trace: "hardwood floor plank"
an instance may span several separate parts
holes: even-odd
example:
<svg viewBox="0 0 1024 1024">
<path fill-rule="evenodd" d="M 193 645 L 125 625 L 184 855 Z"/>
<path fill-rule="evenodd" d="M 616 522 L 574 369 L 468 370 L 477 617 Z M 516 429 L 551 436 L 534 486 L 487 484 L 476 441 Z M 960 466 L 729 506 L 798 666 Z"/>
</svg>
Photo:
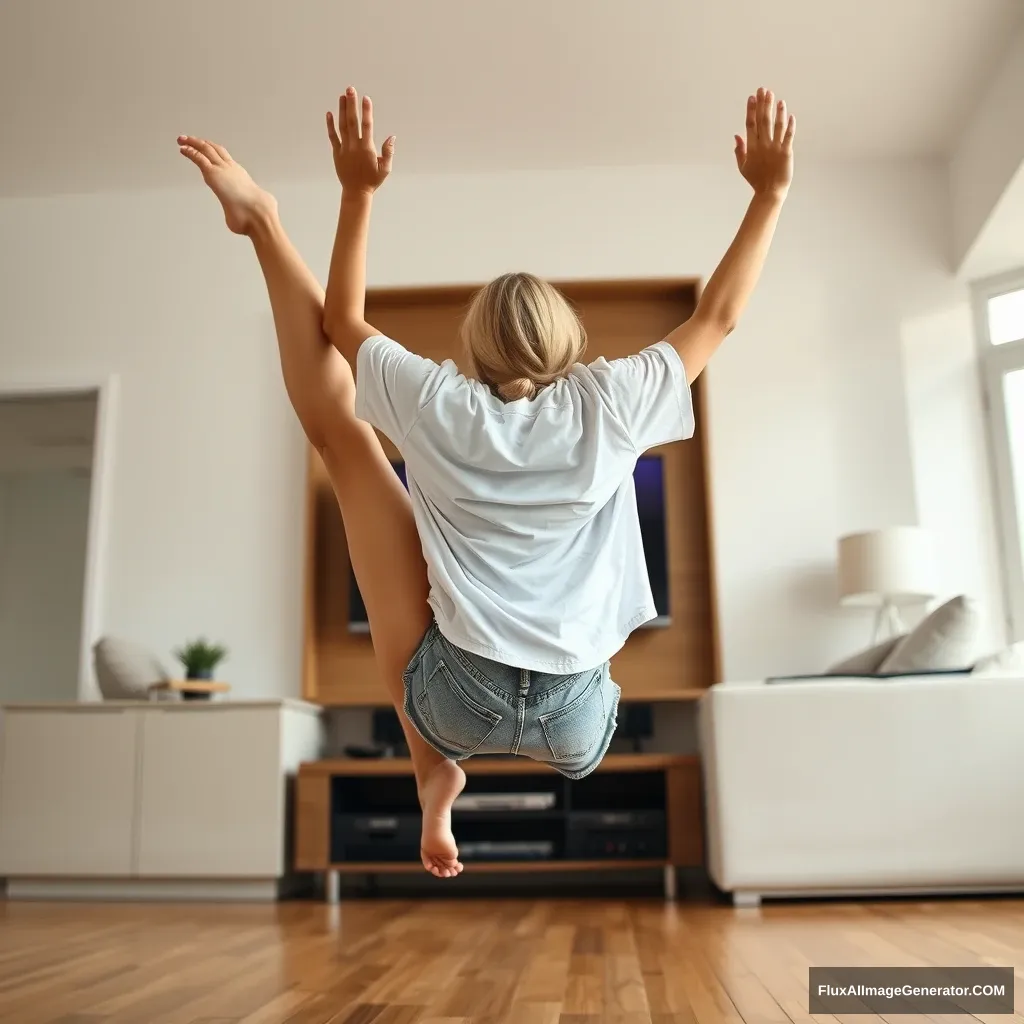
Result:
<svg viewBox="0 0 1024 1024">
<path fill-rule="evenodd" d="M 313 903 L 286 903 L 274 906 L 0 904 L 0 1021 L 15 1024 L 864 1024 L 864 1017 L 807 1014 L 808 968 L 814 964 L 963 966 L 977 964 L 1024 965 L 1024 900 L 973 899 L 770 904 L 753 911 L 697 902 L 544 900 L 361 901 L 330 907 Z M 1024 974 L 1019 967 L 1015 1018 L 978 1015 L 975 1024 L 1024 1020 Z M 931 1018 L 930 1024 L 972 1024 L 970 1015 Z M 882 1024 L 904 1024 L 892 1016 Z"/>
<path fill-rule="evenodd" d="M 297 990 L 288 990 L 280 993 L 268 1002 L 244 1017 L 240 1018 L 238 1024 L 285 1024 L 289 1017 L 305 1003 L 313 997 L 308 993 Z"/>
</svg>

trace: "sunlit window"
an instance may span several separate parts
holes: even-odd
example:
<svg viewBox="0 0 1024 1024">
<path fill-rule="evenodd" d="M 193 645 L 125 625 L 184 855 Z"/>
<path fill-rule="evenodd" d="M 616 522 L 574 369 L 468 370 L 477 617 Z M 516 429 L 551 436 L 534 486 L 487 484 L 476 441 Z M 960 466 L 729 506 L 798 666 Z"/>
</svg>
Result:
<svg viewBox="0 0 1024 1024">
<path fill-rule="evenodd" d="M 1001 345 L 1024 338 L 1024 288 L 991 297 L 988 301 L 988 326 L 991 345 Z"/>
</svg>

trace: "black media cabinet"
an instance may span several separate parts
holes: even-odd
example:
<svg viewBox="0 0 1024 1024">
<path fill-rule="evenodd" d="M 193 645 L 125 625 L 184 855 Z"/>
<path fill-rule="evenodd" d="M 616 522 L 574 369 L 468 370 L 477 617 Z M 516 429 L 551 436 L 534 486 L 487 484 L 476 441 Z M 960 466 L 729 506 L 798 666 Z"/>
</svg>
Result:
<svg viewBox="0 0 1024 1024">
<path fill-rule="evenodd" d="M 699 866 L 704 861 L 699 761 L 690 755 L 609 755 L 594 774 L 574 782 L 529 759 L 474 758 L 464 763 L 468 778 L 466 789 L 452 816 L 465 871 L 568 871 L 663 868 L 666 897 L 675 898 L 676 868 Z M 396 759 L 342 760 L 305 763 L 299 771 L 295 842 L 297 870 L 322 872 L 326 876 L 329 898 L 336 898 L 339 872 L 371 874 L 423 870 L 419 858 L 419 810 L 410 761 Z"/>
</svg>

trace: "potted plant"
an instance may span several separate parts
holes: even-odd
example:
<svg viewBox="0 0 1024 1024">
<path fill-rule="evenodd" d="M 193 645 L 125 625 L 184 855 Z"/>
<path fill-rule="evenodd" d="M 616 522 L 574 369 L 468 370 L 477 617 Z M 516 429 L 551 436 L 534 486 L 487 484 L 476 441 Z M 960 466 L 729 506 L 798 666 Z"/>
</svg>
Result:
<svg viewBox="0 0 1024 1024">
<path fill-rule="evenodd" d="M 227 657 L 227 649 L 221 645 L 209 643 L 204 637 L 189 642 L 175 652 L 175 657 L 183 664 L 186 680 L 192 680 L 213 681 L 216 667 Z"/>
</svg>

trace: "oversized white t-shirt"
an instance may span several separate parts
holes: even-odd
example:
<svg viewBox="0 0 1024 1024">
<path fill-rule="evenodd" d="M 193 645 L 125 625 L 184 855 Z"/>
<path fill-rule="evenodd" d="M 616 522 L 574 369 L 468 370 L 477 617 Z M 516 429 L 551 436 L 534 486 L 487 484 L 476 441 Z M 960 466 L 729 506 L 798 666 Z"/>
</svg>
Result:
<svg viewBox="0 0 1024 1024">
<path fill-rule="evenodd" d="M 462 649 L 514 667 L 556 673 L 573 673 L 600 666 L 619 650 L 633 629 L 656 616 L 644 555 L 632 473 L 639 455 L 653 446 L 691 437 L 695 427 L 690 392 L 679 353 L 664 341 L 630 357 L 575 366 L 568 376 L 544 389 L 533 399 L 505 403 L 480 382 L 464 377 L 450 360 L 440 365 L 409 352 L 394 340 L 378 335 L 365 339 L 358 352 L 356 415 L 385 434 L 401 452 L 429 577 L 431 606 L 442 635 Z"/>
</svg>

